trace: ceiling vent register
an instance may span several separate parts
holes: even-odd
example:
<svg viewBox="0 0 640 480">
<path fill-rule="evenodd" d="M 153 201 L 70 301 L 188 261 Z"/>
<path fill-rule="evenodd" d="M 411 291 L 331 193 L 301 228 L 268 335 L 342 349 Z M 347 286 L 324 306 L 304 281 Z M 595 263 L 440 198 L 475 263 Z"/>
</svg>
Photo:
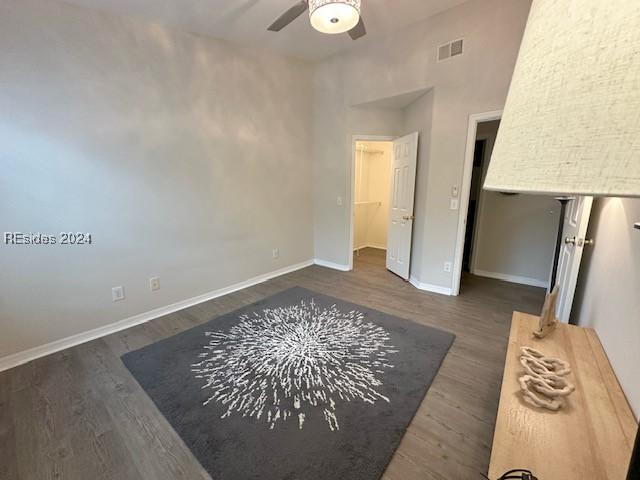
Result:
<svg viewBox="0 0 640 480">
<path fill-rule="evenodd" d="M 456 56 L 462 55 L 463 51 L 463 39 L 459 39 L 438 47 L 438 53 L 437 57 L 439 62 L 443 61 Z"/>
</svg>

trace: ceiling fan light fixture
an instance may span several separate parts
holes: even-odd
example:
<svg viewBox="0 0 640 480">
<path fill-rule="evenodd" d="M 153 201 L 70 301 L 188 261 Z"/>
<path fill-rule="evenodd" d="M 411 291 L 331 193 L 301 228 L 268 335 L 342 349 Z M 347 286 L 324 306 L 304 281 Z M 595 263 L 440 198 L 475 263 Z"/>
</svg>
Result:
<svg viewBox="0 0 640 480">
<path fill-rule="evenodd" d="M 338 34 L 347 32 L 355 27 L 358 23 L 360 19 L 361 0 L 309 0 L 309 12 L 311 25 L 320 32 L 330 34 Z"/>
</svg>

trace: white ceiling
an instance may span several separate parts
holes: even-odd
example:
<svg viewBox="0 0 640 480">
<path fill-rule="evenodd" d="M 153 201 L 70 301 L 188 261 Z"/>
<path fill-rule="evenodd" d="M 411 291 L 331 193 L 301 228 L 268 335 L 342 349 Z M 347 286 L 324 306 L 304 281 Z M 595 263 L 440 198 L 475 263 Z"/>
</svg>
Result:
<svg viewBox="0 0 640 480">
<path fill-rule="evenodd" d="M 304 14 L 279 33 L 267 31 L 267 27 L 282 13 L 298 0 L 65 0 L 69 3 L 132 16 L 191 32 L 222 39 L 246 46 L 264 48 L 310 61 L 317 61 L 357 44 L 367 42 L 465 2 L 466 0 L 362 0 L 362 15 L 368 31 L 367 36 L 355 42 L 345 34 L 335 36 L 318 33 L 309 24 L 308 16 Z"/>
</svg>

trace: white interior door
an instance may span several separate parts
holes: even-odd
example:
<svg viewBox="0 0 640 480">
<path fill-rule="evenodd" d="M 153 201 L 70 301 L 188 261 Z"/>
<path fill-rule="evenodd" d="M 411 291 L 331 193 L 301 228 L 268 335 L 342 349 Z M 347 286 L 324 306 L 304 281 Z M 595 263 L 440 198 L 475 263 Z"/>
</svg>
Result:
<svg viewBox="0 0 640 480">
<path fill-rule="evenodd" d="M 408 281 L 409 275 L 412 231 L 414 216 L 413 212 L 414 202 L 418 141 L 419 134 L 416 132 L 393 141 L 393 152 L 390 195 L 390 201 L 386 266 L 386 268 Z"/>
<path fill-rule="evenodd" d="M 559 287 L 559 295 L 556 308 L 556 315 L 561 322 L 568 323 L 571 312 L 583 250 L 585 245 L 585 239 L 593 201 L 593 197 L 576 197 L 567 204 L 565 215 L 562 239 L 562 244 L 559 257 L 557 276 L 557 283 Z"/>
</svg>

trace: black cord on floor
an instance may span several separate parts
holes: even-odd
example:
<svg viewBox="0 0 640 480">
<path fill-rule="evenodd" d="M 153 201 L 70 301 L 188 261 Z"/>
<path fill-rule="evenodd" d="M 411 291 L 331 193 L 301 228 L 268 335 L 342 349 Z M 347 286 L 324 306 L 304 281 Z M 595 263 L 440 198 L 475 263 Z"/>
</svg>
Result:
<svg viewBox="0 0 640 480">
<path fill-rule="evenodd" d="M 523 469 L 515 469 L 509 471 L 505 473 L 499 478 L 496 480 L 539 480 L 531 471 Z M 479 473 L 483 478 L 487 480 L 492 480 L 488 476 L 481 472 Z"/>
</svg>

